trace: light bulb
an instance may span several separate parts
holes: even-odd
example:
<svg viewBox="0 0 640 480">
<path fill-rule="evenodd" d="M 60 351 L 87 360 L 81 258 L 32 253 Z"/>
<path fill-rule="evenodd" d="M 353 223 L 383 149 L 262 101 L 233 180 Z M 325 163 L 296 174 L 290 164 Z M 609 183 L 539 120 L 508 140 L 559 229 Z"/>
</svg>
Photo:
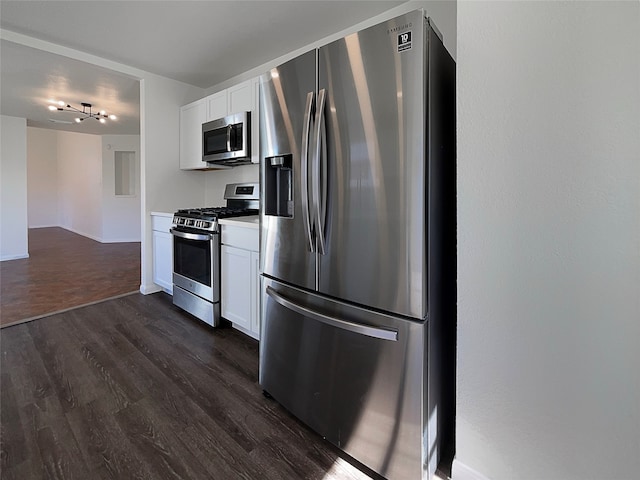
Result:
<svg viewBox="0 0 640 480">
<path fill-rule="evenodd" d="M 57 110 L 57 107 L 53 105 L 51 105 L 47 108 L 51 111 L 53 111 Z"/>
<path fill-rule="evenodd" d="M 99 112 L 99 114 L 104 116 L 105 114 L 106 116 L 106 111 L 102 110 Z"/>
<path fill-rule="evenodd" d="M 75 118 L 76 123 L 80 123 L 82 120 L 79 118 Z"/>
<path fill-rule="evenodd" d="M 59 104 L 57 105 L 64 106 L 65 106 L 65 102 L 61 101 L 56 102 Z"/>
<path fill-rule="evenodd" d="M 117 118 L 116 115 L 111 114 L 110 116 L 109 114 L 109 119 L 114 120 L 118 119 Z"/>
<path fill-rule="evenodd" d="M 103 118 L 101 118 L 99 119 L 100 123 L 104 123 L 102 124 L 106 123 L 105 119 Z"/>
</svg>

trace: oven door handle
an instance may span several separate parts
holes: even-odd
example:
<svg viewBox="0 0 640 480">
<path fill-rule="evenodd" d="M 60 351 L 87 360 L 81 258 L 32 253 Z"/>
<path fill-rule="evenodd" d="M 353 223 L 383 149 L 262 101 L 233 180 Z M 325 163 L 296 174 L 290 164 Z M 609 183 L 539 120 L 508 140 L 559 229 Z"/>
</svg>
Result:
<svg viewBox="0 0 640 480">
<path fill-rule="evenodd" d="M 171 234 L 178 237 L 190 240 L 201 241 L 208 241 L 212 238 L 210 234 L 200 234 L 188 233 L 184 232 L 171 228 L 170 231 Z"/>
</svg>

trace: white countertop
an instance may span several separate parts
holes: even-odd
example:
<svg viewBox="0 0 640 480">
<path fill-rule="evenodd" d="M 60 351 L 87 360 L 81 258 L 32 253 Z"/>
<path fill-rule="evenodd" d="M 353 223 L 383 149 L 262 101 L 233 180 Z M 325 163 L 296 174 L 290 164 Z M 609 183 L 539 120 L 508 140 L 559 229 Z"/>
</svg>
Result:
<svg viewBox="0 0 640 480">
<path fill-rule="evenodd" d="M 219 225 L 230 225 L 258 229 L 259 227 L 259 215 L 254 215 L 252 216 L 237 217 L 221 219 L 219 221 Z"/>
<path fill-rule="evenodd" d="M 161 212 L 152 211 L 149 215 L 156 216 L 168 217 L 172 218 L 173 217 L 173 213 Z"/>
</svg>

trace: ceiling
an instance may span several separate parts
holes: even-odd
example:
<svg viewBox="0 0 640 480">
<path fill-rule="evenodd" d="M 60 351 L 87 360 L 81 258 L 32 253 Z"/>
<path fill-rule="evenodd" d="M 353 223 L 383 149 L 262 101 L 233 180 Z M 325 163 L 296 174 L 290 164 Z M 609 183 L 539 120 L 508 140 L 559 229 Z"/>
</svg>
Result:
<svg viewBox="0 0 640 480">
<path fill-rule="evenodd" d="M 67 47 L 203 88 L 211 87 L 276 58 L 372 17 L 406 1 L 383 1 L 377 0 L 335 1 L 243 1 L 104 1 L 98 0 L 76 1 L 23 1 L 1 0 L 0 5 L 0 25 L 2 29 Z M 96 134 L 139 134 L 139 81 L 116 72 L 62 56 L 3 40 L 1 44 L 1 114 L 27 118 L 28 125 Z M 102 125 L 96 121 L 73 122 L 74 115 L 66 112 L 51 112 L 46 108 L 49 100 L 61 100 L 79 107 L 82 101 L 117 115 L 119 120 Z M 55 123 L 50 120 L 71 121 L 73 123 Z"/>
<path fill-rule="evenodd" d="M 0 53 L 1 70 L 1 113 L 5 115 L 27 118 L 29 126 L 94 134 L 139 134 L 140 129 L 139 124 L 139 81 L 103 68 L 76 60 L 6 41 L 2 41 Z M 92 104 L 92 112 L 103 110 L 118 117 L 116 121 L 108 120 L 104 126 L 95 120 L 88 119 L 77 125 L 74 120 L 78 115 L 71 112 L 49 111 L 47 107 L 52 104 L 50 100 L 66 102 L 82 110 L 81 102 Z"/>
</svg>

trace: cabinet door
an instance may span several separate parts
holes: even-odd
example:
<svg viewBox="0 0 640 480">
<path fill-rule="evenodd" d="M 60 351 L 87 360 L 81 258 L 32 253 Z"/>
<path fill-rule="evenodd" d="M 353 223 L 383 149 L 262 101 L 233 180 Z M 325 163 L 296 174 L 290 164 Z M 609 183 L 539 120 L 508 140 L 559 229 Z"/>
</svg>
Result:
<svg viewBox="0 0 640 480">
<path fill-rule="evenodd" d="M 172 277 L 173 269 L 173 253 L 172 236 L 169 232 L 153 231 L 153 281 L 167 292 L 172 293 L 173 289 Z"/>
<path fill-rule="evenodd" d="M 206 106 L 203 99 L 184 106 L 180 108 L 180 169 L 201 169 L 207 167 L 202 160 L 202 125 L 206 120 Z"/>
<path fill-rule="evenodd" d="M 227 89 L 228 95 L 228 114 L 233 114 L 245 111 L 253 111 L 253 89 L 251 81 L 245 81 Z"/>
<path fill-rule="evenodd" d="M 258 252 L 251 252 L 251 278 L 252 282 L 251 287 L 251 304 L 252 308 L 251 317 L 251 331 L 256 335 L 258 340 L 260 339 L 260 283 L 259 260 L 259 256 Z"/>
<path fill-rule="evenodd" d="M 222 244 L 221 251 L 221 308 L 222 316 L 233 323 L 247 330 L 251 330 L 252 302 L 247 297 L 251 289 L 252 281 L 251 274 L 252 270 L 251 263 L 251 253 L 252 252 Z"/>
<path fill-rule="evenodd" d="M 222 91 L 206 97 L 207 109 L 207 121 L 219 119 L 226 116 L 228 112 L 227 89 Z"/>
</svg>

